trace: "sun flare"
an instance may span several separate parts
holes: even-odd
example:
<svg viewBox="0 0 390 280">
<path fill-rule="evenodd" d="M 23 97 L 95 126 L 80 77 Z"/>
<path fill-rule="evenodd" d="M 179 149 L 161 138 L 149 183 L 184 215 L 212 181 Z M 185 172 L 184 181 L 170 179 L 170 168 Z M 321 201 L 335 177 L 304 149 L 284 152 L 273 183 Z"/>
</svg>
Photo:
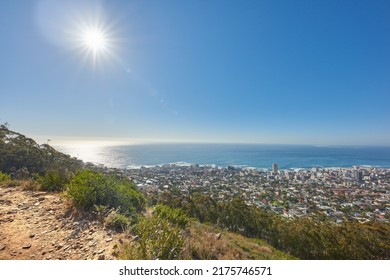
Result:
<svg viewBox="0 0 390 280">
<path fill-rule="evenodd" d="M 88 66 L 92 65 L 93 70 L 102 69 L 110 63 L 112 63 L 118 59 L 117 57 L 119 48 L 118 44 L 120 41 L 118 38 L 118 27 L 117 22 L 112 20 L 102 11 L 97 8 L 95 11 L 92 7 L 89 13 L 80 13 L 76 12 L 70 17 L 68 26 L 64 29 L 67 36 L 67 40 L 71 49 L 79 54 L 81 59 L 80 61 Z"/>
<path fill-rule="evenodd" d="M 101 31 L 97 29 L 90 29 L 92 30 L 87 30 L 83 36 L 83 42 L 86 48 L 96 53 L 105 49 L 107 42 L 107 40 L 104 33 Z"/>
</svg>

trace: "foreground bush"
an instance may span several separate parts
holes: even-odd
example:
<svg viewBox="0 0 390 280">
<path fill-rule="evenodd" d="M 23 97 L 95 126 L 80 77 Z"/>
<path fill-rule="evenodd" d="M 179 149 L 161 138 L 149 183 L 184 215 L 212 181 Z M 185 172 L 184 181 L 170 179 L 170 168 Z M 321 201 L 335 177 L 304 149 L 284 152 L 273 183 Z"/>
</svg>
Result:
<svg viewBox="0 0 390 280">
<path fill-rule="evenodd" d="M 106 226 L 113 228 L 116 230 L 120 231 L 124 231 L 127 230 L 130 225 L 134 223 L 130 217 L 124 215 L 119 213 L 115 210 L 114 210 L 110 212 L 104 220 Z"/>
<path fill-rule="evenodd" d="M 134 232 L 138 235 L 139 239 L 137 242 L 130 243 L 123 251 L 123 258 L 128 259 L 162 259 L 166 260 L 181 259 L 184 245 L 184 230 L 189 220 L 182 210 L 178 209 L 172 209 L 166 206 L 157 206 L 151 217 L 144 217 L 138 224 L 134 226 Z"/>
<path fill-rule="evenodd" d="M 144 209 L 145 203 L 145 199 L 141 193 L 135 189 L 134 185 L 131 181 L 113 176 L 109 176 L 89 170 L 84 170 L 77 173 L 70 182 L 67 187 L 67 194 L 73 201 L 75 207 L 84 210 L 92 210 L 95 205 L 102 205 L 111 208 L 119 209 L 122 214 L 128 215 Z"/>
<path fill-rule="evenodd" d="M 70 181 L 71 177 L 71 174 L 65 170 L 61 169 L 56 169 L 48 171 L 47 171 L 44 176 L 42 176 L 38 174 L 35 175 L 37 179 L 38 184 L 40 185 L 39 189 L 45 191 L 50 191 L 57 192 L 65 190 L 66 186 Z"/>
</svg>

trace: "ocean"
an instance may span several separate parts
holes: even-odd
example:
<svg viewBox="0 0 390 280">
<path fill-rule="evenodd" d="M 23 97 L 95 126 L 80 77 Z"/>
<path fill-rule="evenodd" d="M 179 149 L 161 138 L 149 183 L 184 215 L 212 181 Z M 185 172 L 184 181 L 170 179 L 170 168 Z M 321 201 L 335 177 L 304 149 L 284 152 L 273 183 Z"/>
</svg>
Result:
<svg viewBox="0 0 390 280">
<path fill-rule="evenodd" d="M 176 164 L 187 165 L 191 164 L 208 165 L 223 167 L 232 166 L 244 168 L 271 169 L 273 163 L 277 163 L 280 169 L 292 169 L 317 167 L 321 168 L 367 166 L 390 168 L 390 147 L 354 147 L 277 145 L 221 144 L 147 144 L 143 145 L 132 145 L 106 146 L 86 145 L 58 146 L 57 149 L 79 159 L 96 164 L 102 164 L 108 167 L 123 168 L 136 168 L 153 166 L 165 164 Z"/>
</svg>

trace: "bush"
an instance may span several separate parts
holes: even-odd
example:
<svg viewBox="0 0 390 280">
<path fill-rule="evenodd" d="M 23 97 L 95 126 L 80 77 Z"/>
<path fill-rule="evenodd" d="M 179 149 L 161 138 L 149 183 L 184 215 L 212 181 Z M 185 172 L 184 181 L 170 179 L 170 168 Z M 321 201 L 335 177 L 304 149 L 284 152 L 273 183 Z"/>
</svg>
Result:
<svg viewBox="0 0 390 280">
<path fill-rule="evenodd" d="M 188 217 L 185 212 L 181 209 L 177 208 L 173 209 L 167 206 L 161 205 L 157 205 L 154 211 L 154 215 L 161 219 L 165 219 L 170 222 L 170 223 L 178 226 L 183 229 L 187 226 L 188 221 Z"/>
<path fill-rule="evenodd" d="M 37 174 L 35 175 L 40 186 L 39 189 L 45 191 L 50 191 L 57 192 L 65 190 L 66 186 L 70 181 L 71 176 L 66 170 L 54 169 L 56 170 L 51 170 L 46 172 L 44 176 L 41 176 Z"/>
<path fill-rule="evenodd" d="M 124 215 L 119 213 L 115 210 L 114 210 L 110 212 L 105 219 L 105 224 L 109 227 L 111 227 L 117 230 L 125 231 L 132 223 L 131 219 L 128 217 Z"/>
<path fill-rule="evenodd" d="M 172 209 L 166 206 L 158 206 L 153 214 L 151 218 L 146 217 L 141 220 L 134 228 L 135 233 L 139 236 L 139 242 L 131 244 L 124 249 L 123 257 L 126 259 L 166 259 L 164 260 L 180 259 L 182 255 L 184 244 L 184 228 L 187 223 L 187 217 L 181 210 L 177 211 L 179 209 Z"/>
<path fill-rule="evenodd" d="M 11 176 L 8 174 L 4 173 L 0 171 L 0 183 L 7 183 L 11 181 Z"/>
<path fill-rule="evenodd" d="M 134 185 L 130 180 L 117 178 L 113 176 L 109 176 L 89 170 L 85 170 L 77 173 L 68 184 L 67 191 L 68 196 L 72 199 L 76 208 L 87 210 L 91 210 L 96 205 L 101 205 L 116 209 L 120 208 L 121 214 L 131 215 L 137 211 L 143 210 L 145 205 L 145 199 L 141 193 L 135 189 Z"/>
<path fill-rule="evenodd" d="M 95 205 L 100 205 L 97 202 L 97 192 L 100 187 L 103 175 L 91 171 L 85 170 L 87 171 L 82 171 L 76 174 L 76 176 L 72 179 L 67 188 L 67 193 L 69 197 L 71 197 L 76 208 L 82 209 L 89 210 Z"/>
</svg>

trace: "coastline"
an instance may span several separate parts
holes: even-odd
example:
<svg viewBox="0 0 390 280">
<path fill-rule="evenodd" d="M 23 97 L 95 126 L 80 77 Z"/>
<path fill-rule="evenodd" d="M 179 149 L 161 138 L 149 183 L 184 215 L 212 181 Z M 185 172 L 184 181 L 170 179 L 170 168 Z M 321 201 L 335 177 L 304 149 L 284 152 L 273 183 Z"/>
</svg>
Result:
<svg viewBox="0 0 390 280">
<path fill-rule="evenodd" d="M 86 147 L 71 146 L 65 147 L 59 147 L 59 150 L 84 161 L 102 165 L 112 168 L 129 169 L 145 167 L 155 167 L 167 164 L 171 164 L 187 166 L 196 165 L 224 168 L 231 166 L 244 169 L 269 170 L 273 163 L 277 163 L 280 170 L 309 169 L 314 167 L 321 168 L 352 168 L 356 166 L 378 168 L 390 168 L 390 147 L 367 147 L 359 148 L 343 147 L 343 148 L 288 145 L 272 145 L 204 144 L 181 144 L 177 145 L 167 144 L 160 145 L 156 144 L 148 144 L 146 145 Z"/>
<path fill-rule="evenodd" d="M 214 169 L 224 169 L 233 168 L 238 170 L 249 171 L 254 170 L 258 172 L 272 172 L 272 168 L 255 167 L 251 166 L 239 165 L 223 166 L 219 166 L 215 164 L 201 164 L 182 162 L 173 162 L 171 163 L 166 163 L 151 165 L 131 165 L 125 168 L 119 168 L 117 169 L 130 170 L 137 170 L 145 168 L 146 169 L 160 168 L 169 167 L 173 168 L 178 167 L 196 167 Z M 311 170 L 315 168 L 319 170 L 346 170 L 367 169 L 371 169 L 386 170 L 390 169 L 390 167 L 379 166 L 367 165 L 355 165 L 353 166 L 341 166 L 323 167 L 319 166 L 307 167 L 301 167 L 281 168 L 277 169 L 280 171 L 287 172 L 292 172 L 307 171 Z M 97 164 L 102 166 L 104 164 Z M 114 166 L 110 168 L 115 168 Z"/>
</svg>

